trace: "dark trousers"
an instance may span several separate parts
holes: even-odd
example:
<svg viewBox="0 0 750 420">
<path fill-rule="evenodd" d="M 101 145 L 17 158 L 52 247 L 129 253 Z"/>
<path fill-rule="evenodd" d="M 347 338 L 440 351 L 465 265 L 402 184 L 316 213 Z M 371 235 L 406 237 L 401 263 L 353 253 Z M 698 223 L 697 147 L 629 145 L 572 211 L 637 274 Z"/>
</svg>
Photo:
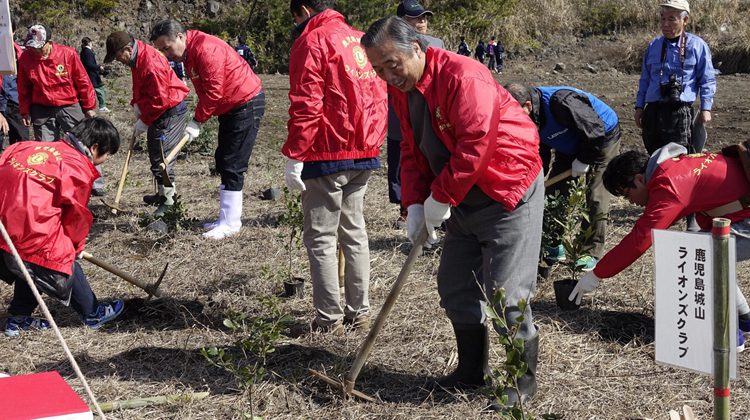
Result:
<svg viewBox="0 0 750 420">
<path fill-rule="evenodd" d="M 8 141 L 9 145 L 22 140 L 30 140 L 28 127 L 24 125 L 17 105 L 8 102 L 6 110 L 2 113 L 9 125 Z M 3 151 L 5 135 L 0 133 L 0 151 Z"/>
<path fill-rule="evenodd" d="M 390 203 L 399 204 L 401 203 L 401 189 L 400 166 L 400 153 L 401 141 L 390 138 L 387 138 L 387 159 L 388 171 L 387 175 L 388 179 L 388 194 Z"/>
<path fill-rule="evenodd" d="M 92 314 L 98 306 L 98 301 L 87 280 L 78 261 L 73 264 L 71 276 L 32 263 L 24 262 L 26 268 L 40 291 L 61 299 L 63 303 L 68 304 L 82 317 Z M 12 255 L 0 250 L 2 257 L 0 261 L 0 277 L 7 282 L 14 284 L 14 294 L 9 306 L 8 313 L 13 316 L 30 316 L 36 308 L 38 304 L 20 269 L 17 265 Z M 59 284 L 68 282 L 72 283 L 67 299 L 52 291 L 51 284 Z"/>
<path fill-rule="evenodd" d="M 585 232 L 591 224 L 593 233 L 585 243 L 590 248 L 588 254 L 598 259 L 603 256 L 607 229 L 611 196 L 604 186 L 603 181 L 603 175 L 609 161 L 619 154 L 620 146 L 620 132 L 618 127 L 614 133 L 617 137 L 604 147 L 600 151 L 595 157 L 588 174 L 586 174 L 588 188 L 586 197 L 590 223 L 584 220 L 581 227 Z M 549 171 L 549 179 L 571 168 L 575 156 L 565 155 L 560 153 L 556 153 L 550 169 L 551 152 L 549 148 L 543 145 L 539 148 L 545 173 Z M 545 195 L 552 195 L 558 190 L 562 196 L 567 197 L 569 190 L 568 180 L 557 183 L 546 190 Z"/>
<path fill-rule="evenodd" d="M 496 71 L 496 63 L 495 56 L 493 55 L 489 55 L 489 57 L 488 68 L 492 71 Z"/>
<path fill-rule="evenodd" d="M 671 142 L 679 144 L 690 150 L 692 127 L 694 112 L 691 105 L 687 103 L 650 102 L 645 106 L 642 116 L 642 134 L 643 142 L 648 154 L 652 154 L 656 150 Z"/>
<path fill-rule="evenodd" d="M 262 91 L 252 99 L 231 111 L 219 116 L 218 145 L 215 154 L 216 168 L 221 177 L 221 181 L 224 186 L 225 191 L 241 191 L 244 183 L 244 178 L 256 139 L 262 117 L 265 111 L 265 95 Z"/>
</svg>

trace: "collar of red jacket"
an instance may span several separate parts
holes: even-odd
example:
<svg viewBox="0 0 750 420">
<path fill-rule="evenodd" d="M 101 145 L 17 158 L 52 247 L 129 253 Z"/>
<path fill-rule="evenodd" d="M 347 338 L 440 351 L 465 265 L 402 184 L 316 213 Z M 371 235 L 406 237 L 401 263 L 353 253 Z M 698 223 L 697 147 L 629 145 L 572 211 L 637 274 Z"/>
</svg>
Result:
<svg viewBox="0 0 750 420">
<path fill-rule="evenodd" d="M 302 33 L 302 36 L 313 30 L 326 25 L 334 21 L 339 21 L 343 23 L 345 22 L 343 15 L 336 11 L 332 9 L 327 9 L 311 17 L 305 28 Z"/>
<path fill-rule="evenodd" d="M 47 60 L 48 60 L 58 56 L 62 50 L 63 45 L 53 43 L 53 41 L 48 41 L 52 48 L 48 57 L 43 60 Z M 29 51 L 29 56 L 35 61 L 40 61 L 44 59 L 42 57 L 42 56 L 33 51 Z M 29 48 L 28 50 L 33 50 Z"/>
<path fill-rule="evenodd" d="M 434 79 L 439 68 L 438 62 L 440 58 L 440 51 L 437 49 L 428 47 L 425 53 L 425 67 L 421 79 L 416 83 L 415 88 L 423 94 L 429 89 Z"/>
</svg>

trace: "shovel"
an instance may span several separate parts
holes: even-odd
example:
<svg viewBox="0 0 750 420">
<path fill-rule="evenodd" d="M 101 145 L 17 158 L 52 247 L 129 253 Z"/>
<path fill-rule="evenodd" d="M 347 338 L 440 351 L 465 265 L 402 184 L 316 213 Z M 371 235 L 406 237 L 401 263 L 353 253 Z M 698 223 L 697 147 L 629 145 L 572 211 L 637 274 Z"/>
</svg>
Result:
<svg viewBox="0 0 750 420">
<path fill-rule="evenodd" d="M 572 175 L 572 169 L 569 169 L 549 179 L 544 182 L 544 186 L 545 188 L 549 188 L 550 186 L 554 185 L 563 180 L 566 179 Z"/>
<path fill-rule="evenodd" d="M 168 267 L 168 263 L 166 264 L 157 281 L 150 285 L 139 279 L 110 264 L 95 257 L 91 254 L 83 250 L 82 254 L 82 258 L 119 277 L 145 291 L 148 295 L 146 302 L 153 296 L 162 297 L 162 293 L 159 291 L 159 287 L 164 277 Z"/>
<path fill-rule="evenodd" d="M 355 359 L 343 382 L 339 380 L 331 378 L 320 372 L 309 368 L 309 371 L 312 375 L 336 389 L 343 391 L 347 395 L 351 395 L 370 402 L 375 402 L 375 398 L 354 389 L 355 382 L 371 351 L 375 341 L 383 326 L 399 295 L 418 256 L 422 254 L 423 244 L 427 240 L 428 234 L 426 228 L 422 228 L 417 237 L 416 243 L 412 248 L 403 266 L 371 328 L 365 340 L 359 348 Z"/>
<path fill-rule="evenodd" d="M 113 205 L 108 204 L 106 201 L 102 200 L 103 203 L 111 209 L 112 214 L 116 215 L 118 211 L 122 211 L 119 207 L 119 203 L 121 198 L 124 187 L 124 185 L 127 175 L 129 163 L 137 137 L 134 133 L 130 140 L 129 146 L 119 181 L 114 203 Z"/>
<path fill-rule="evenodd" d="M 179 142 L 162 162 L 160 165 L 161 174 L 162 178 L 162 184 L 167 187 L 172 187 L 173 184 L 169 177 L 167 170 L 168 165 L 173 161 L 184 146 L 189 142 L 190 138 L 186 133 Z"/>
</svg>

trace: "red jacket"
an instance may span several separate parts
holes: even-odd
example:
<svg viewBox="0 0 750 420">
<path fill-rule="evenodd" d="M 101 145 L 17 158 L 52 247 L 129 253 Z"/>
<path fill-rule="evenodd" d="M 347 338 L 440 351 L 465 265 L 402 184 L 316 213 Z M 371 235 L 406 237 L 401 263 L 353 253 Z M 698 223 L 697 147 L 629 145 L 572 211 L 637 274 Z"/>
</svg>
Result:
<svg viewBox="0 0 750 420">
<path fill-rule="evenodd" d="M 703 213 L 736 200 L 750 191 L 750 185 L 739 161 L 719 154 L 706 154 L 682 155 L 663 161 L 655 170 L 647 182 L 648 200 L 643 213 L 629 233 L 597 263 L 594 272 L 599 278 L 607 278 L 616 275 L 638 259 L 652 244 L 652 229 L 665 229 L 689 214 L 695 213 L 698 224 L 704 229 L 711 229 L 711 218 Z M 750 218 L 750 208 L 722 216 L 729 219 L 733 222 Z"/>
<path fill-rule="evenodd" d="M 141 112 L 140 120 L 150 126 L 166 111 L 174 107 L 184 100 L 190 90 L 176 75 L 164 55 L 151 46 L 137 39 L 137 49 L 136 64 L 132 71 L 133 98 L 130 106 L 137 104 Z"/>
<path fill-rule="evenodd" d="M 24 261 L 70 275 L 75 256 L 85 248 L 85 241 L 93 220 L 87 205 L 94 180 L 99 177 L 98 171 L 86 157 L 65 142 L 19 142 L 12 145 L 0 156 L 0 202 L 0 217 L 21 257 Z M 11 252 L 5 241 L 0 241 L 0 249 Z"/>
<path fill-rule="evenodd" d="M 49 42 L 53 45 L 49 58 L 44 59 L 32 49 L 26 50 L 19 59 L 18 86 L 20 115 L 30 115 L 31 104 L 50 106 L 64 106 L 79 103 L 83 111 L 96 108 L 96 97 L 92 84 L 76 50 L 70 47 Z"/>
<path fill-rule="evenodd" d="M 422 93 L 431 112 L 431 122 L 435 133 L 452 155 L 437 178 L 432 172 L 427 160 L 416 144 L 413 136 L 406 94 L 391 86 L 388 88 L 396 114 L 399 118 L 402 132 L 401 153 L 402 203 L 406 206 L 423 202 L 431 193 L 437 201 L 456 206 L 460 204 L 472 186 L 476 185 L 487 195 L 501 204 L 509 211 L 513 210 L 542 169 L 538 151 L 539 138 L 536 126 L 509 93 L 496 82 L 487 68 L 478 61 L 440 49 L 428 48 L 426 52 L 426 68 L 415 88 Z"/>
<path fill-rule="evenodd" d="M 385 82 L 377 77 L 359 42 L 363 33 L 348 26 L 340 13 L 329 9 L 314 16 L 310 19 L 301 35 L 293 44 L 290 55 L 290 78 L 288 136 L 281 152 L 290 158 L 303 161 L 340 160 L 378 157 L 387 126 L 387 95 Z"/>
<path fill-rule="evenodd" d="M 195 30 L 188 30 L 186 34 L 186 57 L 184 62 L 187 76 L 191 79 L 198 97 L 198 103 L 195 110 L 194 119 L 199 122 L 204 122 L 212 116 L 222 115 L 238 107 L 256 96 L 262 89 L 261 81 L 244 59 L 238 55 L 232 47 L 222 40 L 214 36 Z"/>
</svg>

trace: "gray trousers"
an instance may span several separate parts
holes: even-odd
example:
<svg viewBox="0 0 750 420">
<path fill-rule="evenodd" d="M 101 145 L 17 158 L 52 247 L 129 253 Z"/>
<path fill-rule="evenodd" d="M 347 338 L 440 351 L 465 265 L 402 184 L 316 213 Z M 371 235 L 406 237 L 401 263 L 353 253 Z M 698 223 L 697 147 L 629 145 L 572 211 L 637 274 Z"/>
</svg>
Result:
<svg viewBox="0 0 750 420">
<path fill-rule="evenodd" d="M 46 106 L 35 104 L 31 104 L 30 117 L 32 121 L 34 140 L 47 142 L 61 139 L 64 134 L 85 118 L 79 103 L 63 106 Z M 104 189 L 104 175 L 101 166 L 96 166 L 101 176 L 93 184 L 94 189 Z"/>
<path fill-rule="evenodd" d="M 168 116 L 163 116 L 156 120 L 149 128 L 147 132 L 147 145 L 150 163 L 150 169 L 159 186 L 163 183 L 161 172 L 161 163 L 179 142 L 184 134 L 185 128 L 187 124 L 187 111 Z M 167 165 L 167 171 L 170 181 L 174 182 L 175 179 L 174 170 L 175 159 Z"/>
<path fill-rule="evenodd" d="M 370 272 L 369 247 L 363 212 L 364 198 L 371 170 L 351 170 L 330 175 L 304 180 L 306 190 L 302 194 L 302 206 L 304 217 L 303 241 L 306 247 L 309 259 L 313 293 L 313 303 L 316 310 L 316 322 L 322 326 L 333 324 L 344 317 L 354 319 L 369 312 L 369 299 L 368 295 Z M 345 308 L 341 308 L 338 274 L 337 241 L 341 247 L 345 260 Z"/>
<path fill-rule="evenodd" d="M 736 244 L 736 261 L 738 262 L 750 259 L 750 219 L 746 219 L 741 221 L 733 223 L 730 225 L 731 233 L 735 236 Z M 742 315 L 750 313 L 750 307 L 745 297 L 738 286 L 736 296 L 737 311 L 738 315 Z"/>
<path fill-rule="evenodd" d="M 515 209 L 508 211 L 497 202 L 478 209 L 472 209 L 461 205 L 452 209 L 452 213 L 446 224 L 446 233 L 437 278 L 440 303 L 453 323 L 468 324 L 483 324 L 486 319 L 484 309 L 486 305 L 485 295 L 491 299 L 495 291 L 501 288 L 505 289 L 505 315 L 509 325 L 514 325 L 519 314 L 518 301 L 524 298 L 528 303 L 536 290 L 537 264 L 540 249 L 544 198 L 543 174 L 539 174 Z M 532 338 L 536 333 L 530 306 L 527 306 L 517 337 L 526 340 Z M 500 307 L 495 310 L 500 314 Z"/>
</svg>

